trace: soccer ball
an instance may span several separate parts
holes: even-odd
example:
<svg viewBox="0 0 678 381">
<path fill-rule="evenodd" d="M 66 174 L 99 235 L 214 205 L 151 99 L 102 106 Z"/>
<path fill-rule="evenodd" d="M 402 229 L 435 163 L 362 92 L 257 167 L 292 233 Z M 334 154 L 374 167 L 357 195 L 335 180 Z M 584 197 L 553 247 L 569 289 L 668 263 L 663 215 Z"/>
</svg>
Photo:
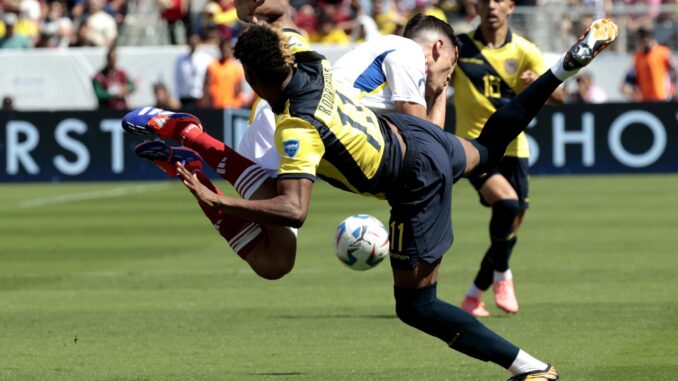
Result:
<svg viewBox="0 0 678 381">
<path fill-rule="evenodd" d="M 337 258 L 349 268 L 358 271 L 362 271 L 370 269 L 374 267 L 389 255 L 389 242 L 388 233 L 383 224 L 377 219 L 371 216 L 363 214 L 350 216 L 340 223 L 335 234 L 335 251 Z"/>
</svg>

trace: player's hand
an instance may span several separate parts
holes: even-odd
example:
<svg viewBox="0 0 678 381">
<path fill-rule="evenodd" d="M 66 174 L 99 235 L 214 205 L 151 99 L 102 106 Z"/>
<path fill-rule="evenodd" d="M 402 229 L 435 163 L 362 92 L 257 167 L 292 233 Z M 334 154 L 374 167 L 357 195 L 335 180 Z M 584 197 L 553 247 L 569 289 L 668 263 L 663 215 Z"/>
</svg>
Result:
<svg viewBox="0 0 678 381">
<path fill-rule="evenodd" d="M 235 0 L 236 11 L 238 18 L 242 21 L 249 23 L 256 23 L 257 21 L 255 14 L 256 9 L 266 1 L 264 0 Z"/>
<path fill-rule="evenodd" d="M 524 82 L 526 86 L 529 85 L 536 80 L 539 76 L 534 72 L 530 70 L 525 70 L 520 77 L 520 79 Z"/>
<path fill-rule="evenodd" d="M 183 183 L 198 201 L 200 204 L 210 207 L 214 207 L 218 197 L 219 196 L 202 184 L 195 173 L 190 172 L 182 163 L 178 162 L 176 163 L 177 173 Z"/>
</svg>

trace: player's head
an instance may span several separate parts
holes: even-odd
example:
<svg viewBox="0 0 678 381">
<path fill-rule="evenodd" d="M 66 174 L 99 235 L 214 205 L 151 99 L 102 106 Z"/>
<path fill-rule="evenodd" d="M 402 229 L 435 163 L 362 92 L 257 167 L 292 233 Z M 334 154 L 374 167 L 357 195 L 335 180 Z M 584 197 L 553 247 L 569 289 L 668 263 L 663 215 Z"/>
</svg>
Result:
<svg viewBox="0 0 678 381">
<path fill-rule="evenodd" d="M 407 22 L 403 35 L 405 37 L 413 40 L 423 47 L 426 58 L 427 70 L 427 77 L 426 90 L 428 95 L 432 92 L 437 92 L 443 88 L 447 83 L 456 65 L 458 54 L 458 41 L 451 26 L 445 22 L 435 17 L 421 14 L 416 14 Z"/>
<path fill-rule="evenodd" d="M 288 49 L 283 35 L 266 25 L 253 25 L 240 35 L 234 49 L 234 56 L 241 61 L 244 69 L 246 80 L 258 95 L 271 103 L 275 101 L 283 88 L 283 84 L 293 72 L 294 61 Z"/>
<path fill-rule="evenodd" d="M 646 27 L 642 27 L 638 29 L 637 35 L 638 35 L 639 46 L 642 50 L 646 52 L 650 50 L 655 43 L 654 36 L 654 32 L 652 28 Z"/>
<path fill-rule="evenodd" d="M 492 30 L 498 30 L 504 28 L 508 28 L 508 18 L 515 10 L 515 4 L 514 0 L 476 0 L 476 8 L 480 19 L 481 27 L 486 27 Z"/>
</svg>

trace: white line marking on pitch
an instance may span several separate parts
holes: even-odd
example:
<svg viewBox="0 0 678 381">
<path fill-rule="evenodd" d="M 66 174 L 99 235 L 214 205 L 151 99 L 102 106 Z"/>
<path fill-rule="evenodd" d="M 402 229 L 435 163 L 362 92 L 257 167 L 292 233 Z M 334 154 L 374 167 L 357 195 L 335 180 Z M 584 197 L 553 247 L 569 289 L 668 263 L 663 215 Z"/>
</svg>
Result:
<svg viewBox="0 0 678 381">
<path fill-rule="evenodd" d="M 19 205 L 24 208 L 28 208 L 59 204 L 106 198 L 120 197 L 132 194 L 136 194 L 165 189 L 169 187 L 169 185 L 159 185 L 151 186 L 141 185 L 143 186 L 126 187 L 122 187 L 105 190 L 60 195 L 56 196 L 22 201 Z"/>
</svg>

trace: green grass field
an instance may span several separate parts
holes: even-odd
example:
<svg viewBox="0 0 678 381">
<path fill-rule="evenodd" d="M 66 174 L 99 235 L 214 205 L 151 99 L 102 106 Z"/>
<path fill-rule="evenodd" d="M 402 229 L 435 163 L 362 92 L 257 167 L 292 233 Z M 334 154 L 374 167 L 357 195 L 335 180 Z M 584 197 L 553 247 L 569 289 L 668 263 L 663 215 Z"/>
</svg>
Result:
<svg viewBox="0 0 678 381">
<path fill-rule="evenodd" d="M 280 281 L 260 280 L 222 241 L 178 182 L 0 185 L 0 380 L 84 380 L 505 380 L 510 374 L 493 364 L 479 362 L 450 350 L 443 343 L 404 325 L 395 317 L 389 264 L 364 273 L 349 271 L 335 259 L 330 242 L 338 221 L 353 213 L 370 213 L 387 222 L 387 204 L 332 189 L 324 183 L 316 186 L 310 216 L 300 234 L 296 270 Z M 656 175 L 628 177 L 535 177 L 532 182 L 530 209 L 512 263 L 522 312 L 510 317 L 489 303 L 493 315 L 482 322 L 537 357 L 556 364 L 565 380 L 678 380 L 678 208 L 678 176 Z M 455 246 L 445 255 L 439 281 L 439 297 L 458 305 L 487 246 L 488 210 L 480 206 L 470 186 L 464 181 L 455 188 Z"/>
</svg>

